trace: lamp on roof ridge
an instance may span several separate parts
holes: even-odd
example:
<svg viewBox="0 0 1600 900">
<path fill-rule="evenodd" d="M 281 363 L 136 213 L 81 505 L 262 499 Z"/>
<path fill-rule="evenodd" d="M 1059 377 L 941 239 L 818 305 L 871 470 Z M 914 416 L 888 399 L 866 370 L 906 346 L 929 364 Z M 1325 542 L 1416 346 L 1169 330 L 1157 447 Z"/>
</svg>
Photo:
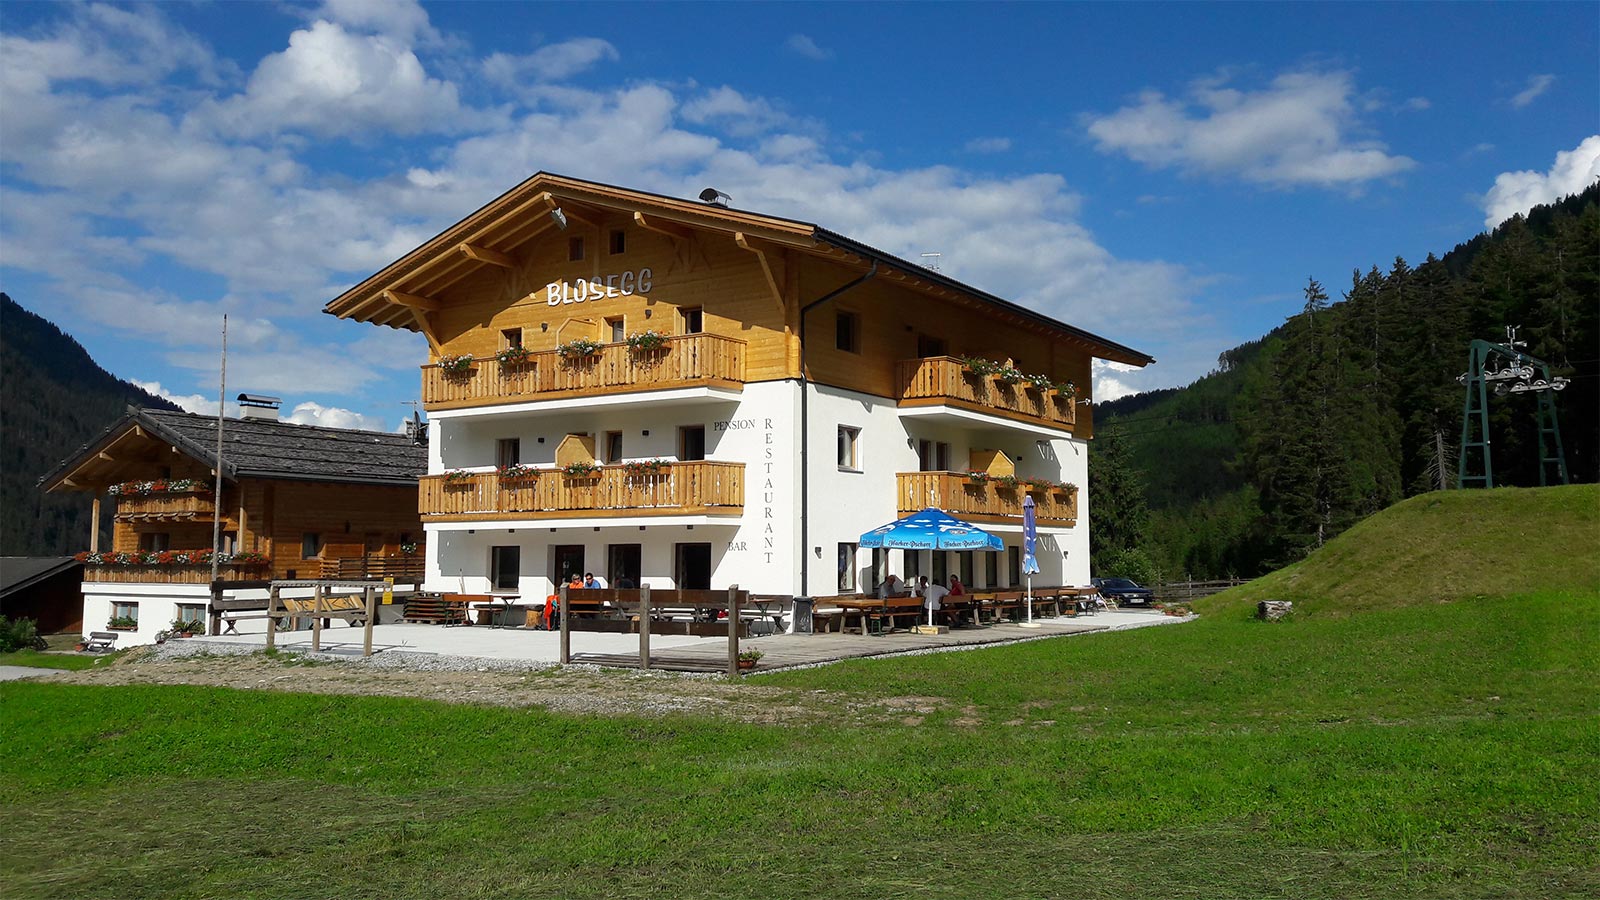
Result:
<svg viewBox="0 0 1600 900">
<path fill-rule="evenodd" d="M 565 230 L 568 226 L 568 219 L 564 212 L 558 206 L 550 211 L 550 217 L 560 230 Z"/>
</svg>

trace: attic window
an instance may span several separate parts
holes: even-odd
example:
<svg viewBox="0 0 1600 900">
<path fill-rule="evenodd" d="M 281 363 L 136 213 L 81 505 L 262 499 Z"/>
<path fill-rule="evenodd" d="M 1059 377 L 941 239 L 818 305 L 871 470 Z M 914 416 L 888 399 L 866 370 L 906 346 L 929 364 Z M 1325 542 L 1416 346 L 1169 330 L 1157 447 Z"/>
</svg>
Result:
<svg viewBox="0 0 1600 900">
<path fill-rule="evenodd" d="M 580 261 L 584 259 L 584 239 L 580 236 L 569 237 L 569 261 Z"/>
<path fill-rule="evenodd" d="M 609 232 L 609 253 L 612 255 L 618 255 L 624 253 L 626 248 L 625 233 L 622 229 L 615 229 Z"/>
</svg>

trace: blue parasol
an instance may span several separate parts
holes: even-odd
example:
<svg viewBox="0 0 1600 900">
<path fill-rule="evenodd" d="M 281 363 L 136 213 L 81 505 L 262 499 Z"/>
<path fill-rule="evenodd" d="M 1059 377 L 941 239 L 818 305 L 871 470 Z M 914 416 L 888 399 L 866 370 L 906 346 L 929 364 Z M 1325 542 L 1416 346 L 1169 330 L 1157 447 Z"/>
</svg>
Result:
<svg viewBox="0 0 1600 900">
<path fill-rule="evenodd" d="M 889 548 L 915 550 L 1002 550 L 1004 546 L 1002 539 L 971 524 L 955 518 L 936 508 L 929 508 L 862 534 L 858 545 L 864 549 Z"/>
</svg>

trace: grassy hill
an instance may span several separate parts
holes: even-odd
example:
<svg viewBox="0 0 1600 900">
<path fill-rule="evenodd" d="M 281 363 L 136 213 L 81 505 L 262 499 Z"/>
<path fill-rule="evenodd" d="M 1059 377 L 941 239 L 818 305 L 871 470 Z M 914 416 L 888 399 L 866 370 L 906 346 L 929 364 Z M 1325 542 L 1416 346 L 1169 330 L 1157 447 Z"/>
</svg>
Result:
<svg viewBox="0 0 1600 900">
<path fill-rule="evenodd" d="M 1338 615 L 1364 610 L 1518 594 L 1536 590 L 1600 592 L 1600 484 L 1575 486 L 1434 492 L 1407 499 L 1357 524 L 1305 560 L 1195 604 L 1202 613 L 1226 613 L 1253 608 L 1259 599 L 1295 600 L 1297 614 Z"/>
</svg>

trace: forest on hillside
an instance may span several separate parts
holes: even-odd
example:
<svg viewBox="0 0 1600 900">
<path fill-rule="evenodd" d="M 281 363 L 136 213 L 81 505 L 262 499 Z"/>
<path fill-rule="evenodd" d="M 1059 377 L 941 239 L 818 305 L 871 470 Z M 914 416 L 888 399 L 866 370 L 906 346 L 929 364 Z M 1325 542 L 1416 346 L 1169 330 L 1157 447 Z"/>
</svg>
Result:
<svg viewBox="0 0 1600 900">
<path fill-rule="evenodd" d="M 1511 326 L 1528 353 L 1551 364 L 1551 374 L 1571 381 L 1555 398 L 1568 470 L 1573 482 L 1600 479 L 1600 184 L 1507 222 L 1415 267 L 1398 257 L 1384 267 L 1357 268 L 1335 302 L 1317 281 L 1305 285 L 1303 309 L 1264 337 L 1220 354 L 1216 370 L 1188 386 L 1125 398 L 1097 406 L 1097 436 L 1090 451 L 1091 535 L 1099 575 L 1117 573 L 1152 579 L 1251 577 L 1295 561 L 1357 521 L 1407 496 L 1456 485 L 1465 388 L 1455 379 L 1467 369 L 1469 344 L 1476 338 L 1504 344 Z M 1538 485 L 1542 476 L 1533 393 L 1491 398 L 1491 444 L 1496 485 Z"/>
<path fill-rule="evenodd" d="M 0 556 L 68 555 L 89 548 L 91 496 L 83 493 L 45 494 L 38 489 L 38 480 L 124 415 L 129 405 L 171 410 L 178 407 L 106 372 L 92 360 L 81 345 L 50 322 L 20 306 L 4 293 L 0 293 L 0 437 Z M 103 536 L 110 538 L 110 516 L 102 521 Z"/>
</svg>

